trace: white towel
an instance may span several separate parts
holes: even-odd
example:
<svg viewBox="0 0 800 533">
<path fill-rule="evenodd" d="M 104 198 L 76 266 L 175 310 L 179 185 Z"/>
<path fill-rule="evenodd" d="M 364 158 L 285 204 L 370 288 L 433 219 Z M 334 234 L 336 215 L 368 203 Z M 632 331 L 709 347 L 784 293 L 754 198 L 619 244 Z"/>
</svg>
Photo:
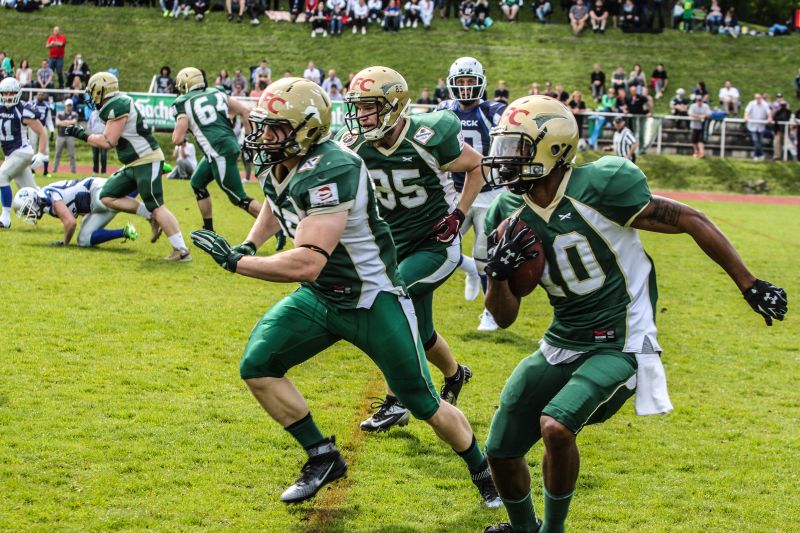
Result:
<svg viewBox="0 0 800 533">
<path fill-rule="evenodd" d="M 660 355 L 656 353 L 636 354 L 638 367 L 635 379 L 636 393 L 635 408 L 637 415 L 642 416 L 668 413 L 674 409 L 669 397 L 665 372 Z"/>
</svg>

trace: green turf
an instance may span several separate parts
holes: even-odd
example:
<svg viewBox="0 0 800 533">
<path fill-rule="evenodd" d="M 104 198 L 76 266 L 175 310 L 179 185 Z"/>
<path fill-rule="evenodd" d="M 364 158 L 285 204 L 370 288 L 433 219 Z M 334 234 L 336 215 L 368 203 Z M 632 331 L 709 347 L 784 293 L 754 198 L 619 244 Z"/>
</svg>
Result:
<svg viewBox="0 0 800 533">
<path fill-rule="evenodd" d="M 451 532 L 476 531 L 505 518 L 503 512 L 482 510 L 462 463 L 419 421 L 387 434 L 362 436 L 357 425 L 383 387 L 377 372 L 360 352 L 340 344 L 289 374 L 306 396 L 323 432 L 336 435 L 352 468 L 348 479 L 321 493 L 313 504 L 285 507 L 277 497 L 296 474 L 304 457 L 289 435 L 263 413 L 238 377 L 238 361 L 249 331 L 264 311 L 293 287 L 231 276 L 198 251 L 192 264 L 168 264 L 158 259 L 170 250 L 165 241 L 150 245 L 144 220 L 121 214 L 110 227 L 132 220 L 143 234 L 136 243 L 110 243 L 94 250 L 47 247 L 62 234 L 57 220 L 48 218 L 36 227 L 19 225 L 2 234 L 3 355 L 0 359 L 0 530 L 203 530 Z M 800 453 L 800 403 L 797 399 L 800 355 L 794 318 L 769 329 L 751 312 L 726 276 L 696 249 L 688 237 L 646 234 L 643 239 L 658 268 L 661 294 L 658 318 L 675 413 L 638 419 L 629 404 L 611 422 L 581 432 L 582 469 L 569 523 L 571 531 L 798 531 L 800 511 L 792 496 L 800 482 L 796 463 Z M 483 442 L 503 381 L 547 326 L 551 311 L 540 289 L 526 300 L 520 320 L 506 332 L 476 333 L 480 303 L 463 301 L 463 278 L 459 272 L 436 294 L 437 327 L 475 374 L 460 403 Z M 696 203 L 720 225 L 756 273 L 798 294 L 795 258 L 800 246 L 797 207 Z M 218 230 L 235 241 L 245 236 L 251 220 L 213 188 Z M 187 182 L 166 182 L 166 198 L 187 232 L 200 223 Z M 538 445 L 530 455 L 537 509 L 542 510 Z"/>
</svg>

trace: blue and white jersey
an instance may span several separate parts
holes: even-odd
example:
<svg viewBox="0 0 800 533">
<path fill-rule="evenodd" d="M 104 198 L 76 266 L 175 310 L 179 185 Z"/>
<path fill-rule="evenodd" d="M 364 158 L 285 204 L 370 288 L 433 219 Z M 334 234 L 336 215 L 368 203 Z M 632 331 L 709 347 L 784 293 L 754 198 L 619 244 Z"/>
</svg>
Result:
<svg viewBox="0 0 800 533">
<path fill-rule="evenodd" d="M 481 100 L 477 106 L 467 110 L 462 109 L 457 100 L 448 100 L 439 104 L 437 110 L 446 109 L 455 113 L 460 118 L 464 140 L 477 151 L 484 156 L 488 155 L 491 142 L 490 131 L 498 122 L 507 105 L 499 102 Z M 463 187 L 464 179 L 464 173 L 451 173 L 456 189 L 460 193 Z M 485 192 L 491 190 L 486 184 L 480 192 Z"/>
<path fill-rule="evenodd" d="M 62 201 L 76 219 L 79 215 L 85 215 L 91 213 L 91 192 L 92 186 L 99 178 L 90 177 L 80 180 L 68 180 L 58 181 L 44 187 L 40 190 L 39 194 L 42 206 L 49 215 L 53 216 L 57 216 L 54 210 L 54 203 L 57 201 Z"/>
<path fill-rule="evenodd" d="M 0 106 L 0 142 L 5 157 L 9 156 L 18 149 L 29 146 L 23 119 L 37 119 L 36 112 L 33 107 L 26 103 L 21 102 L 12 107 Z"/>
</svg>

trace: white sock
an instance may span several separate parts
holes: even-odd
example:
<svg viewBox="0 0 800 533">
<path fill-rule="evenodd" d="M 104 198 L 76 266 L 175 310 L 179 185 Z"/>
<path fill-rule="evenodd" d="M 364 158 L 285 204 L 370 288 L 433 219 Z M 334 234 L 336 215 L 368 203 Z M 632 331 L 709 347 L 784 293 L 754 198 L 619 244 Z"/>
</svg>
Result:
<svg viewBox="0 0 800 533">
<path fill-rule="evenodd" d="M 479 276 L 479 274 L 473 257 L 462 255 L 462 261 L 459 268 L 465 272 L 469 275 Z"/>
<path fill-rule="evenodd" d="M 152 216 L 152 214 L 146 207 L 143 203 L 139 203 L 136 213 L 139 216 L 146 219 L 147 220 L 151 220 Z"/>
<path fill-rule="evenodd" d="M 2 214 L 0 214 L 0 221 L 4 226 L 8 227 L 10 226 L 11 218 L 11 210 L 9 209 L 3 208 L 2 210 Z"/>
<path fill-rule="evenodd" d="M 187 249 L 184 239 L 181 233 L 182 232 L 178 232 L 173 235 L 168 237 L 170 243 L 174 249 Z"/>
</svg>

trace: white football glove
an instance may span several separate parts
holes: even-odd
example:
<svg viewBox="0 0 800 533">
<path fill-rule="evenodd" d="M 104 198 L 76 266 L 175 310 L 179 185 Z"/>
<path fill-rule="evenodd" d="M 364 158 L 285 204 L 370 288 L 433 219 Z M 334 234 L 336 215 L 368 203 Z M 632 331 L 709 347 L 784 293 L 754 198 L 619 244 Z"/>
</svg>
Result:
<svg viewBox="0 0 800 533">
<path fill-rule="evenodd" d="M 48 162 L 48 155 L 41 153 L 36 153 L 33 157 L 31 164 L 31 170 L 35 170 L 46 162 Z"/>
</svg>

